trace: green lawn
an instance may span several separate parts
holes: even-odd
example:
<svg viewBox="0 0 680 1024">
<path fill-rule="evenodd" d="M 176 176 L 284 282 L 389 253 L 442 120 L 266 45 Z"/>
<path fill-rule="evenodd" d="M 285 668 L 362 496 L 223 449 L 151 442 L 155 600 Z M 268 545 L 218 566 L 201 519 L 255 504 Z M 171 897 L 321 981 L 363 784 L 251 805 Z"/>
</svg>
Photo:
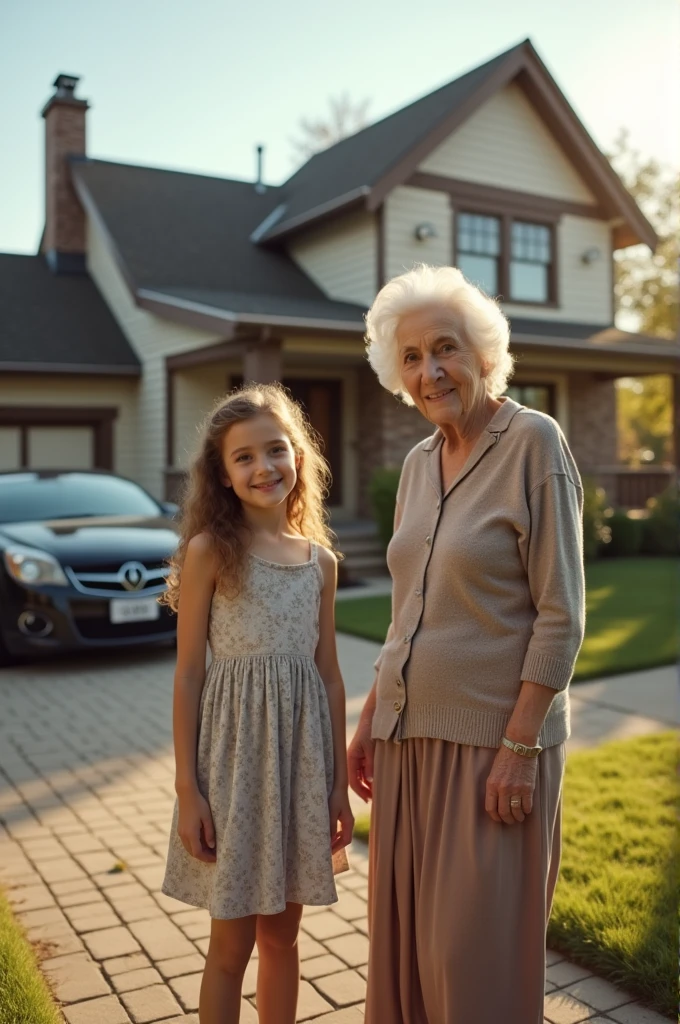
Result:
<svg viewBox="0 0 680 1024">
<path fill-rule="evenodd" d="M 52 1000 L 46 984 L 38 968 L 34 953 L 14 918 L 10 907 L 4 895 L 0 889 L 0 1024 L 58 1024 L 63 1019 Z"/>
<path fill-rule="evenodd" d="M 673 732 L 609 744 L 570 756 L 565 779 L 563 859 L 548 935 L 549 946 L 636 994 L 649 1006 L 672 1015 L 676 999 L 678 882 L 680 875 L 680 845 L 677 828 L 678 784 L 678 738 Z"/>
<path fill-rule="evenodd" d="M 604 559 L 590 564 L 586 568 L 587 588 L 587 615 L 586 636 L 577 662 L 574 679 L 578 681 L 599 676 L 672 663 L 677 659 L 679 648 L 678 605 L 678 560 L 669 558 Z M 337 627 L 340 631 L 382 642 L 390 621 L 390 598 L 384 596 L 352 599 L 338 602 L 336 608 Z"/>
<path fill-rule="evenodd" d="M 680 848 L 676 818 L 679 790 L 677 777 L 678 741 L 674 732 L 604 745 L 594 750 L 571 755 L 567 764 L 564 794 L 562 866 L 548 932 L 548 948 L 562 951 L 568 958 L 621 986 L 661 1013 L 674 1014 Z M 355 835 L 366 840 L 370 823 L 367 815 L 356 820 Z"/>
</svg>

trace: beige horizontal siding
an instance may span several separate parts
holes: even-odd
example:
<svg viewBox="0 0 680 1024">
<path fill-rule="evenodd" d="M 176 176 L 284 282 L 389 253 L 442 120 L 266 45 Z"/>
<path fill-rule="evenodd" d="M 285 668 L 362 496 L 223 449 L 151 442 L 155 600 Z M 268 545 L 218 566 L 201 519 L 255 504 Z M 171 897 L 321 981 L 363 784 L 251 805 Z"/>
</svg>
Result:
<svg viewBox="0 0 680 1024">
<path fill-rule="evenodd" d="M 331 223 L 323 225 L 293 239 L 288 248 L 289 255 L 298 265 L 322 290 L 329 298 L 369 306 L 375 296 L 377 284 L 377 226 L 375 217 L 363 211 L 340 217 Z"/>
<path fill-rule="evenodd" d="M 236 362 L 224 362 L 178 371 L 173 374 L 175 423 L 174 446 L 174 465 L 182 469 L 187 468 L 198 445 L 201 424 L 216 402 L 221 397 L 231 388 L 231 374 L 241 374 L 242 369 Z"/>
<path fill-rule="evenodd" d="M 486 185 L 518 190 L 571 201 L 595 203 L 594 197 L 522 91 L 517 85 L 510 85 L 496 94 L 485 103 L 428 157 L 419 167 L 420 171 L 469 181 Z"/>
<path fill-rule="evenodd" d="M 139 445 L 137 403 L 140 387 L 138 379 L 99 377 L 84 375 L 54 375 L 6 374 L 0 380 L 0 403 L 3 407 L 26 406 L 69 408 L 88 407 L 110 407 L 119 410 L 113 425 L 114 442 L 113 459 L 113 468 L 116 473 L 139 480 Z"/>
<path fill-rule="evenodd" d="M 90 218 L 88 224 L 88 270 L 142 363 L 143 371 L 139 388 L 138 474 L 137 479 L 157 497 L 162 498 L 164 494 L 164 471 L 166 467 L 165 392 L 165 356 L 203 347 L 222 340 L 221 335 L 173 323 L 137 307 L 110 251 L 102 231 Z"/>
<path fill-rule="evenodd" d="M 385 273 L 388 280 L 420 263 L 435 265 L 450 265 L 452 252 L 452 220 L 450 200 L 447 194 L 418 188 L 396 187 L 386 199 L 384 217 L 385 247 Z M 437 236 L 420 242 L 415 236 L 415 227 L 425 222 L 432 224 Z"/>
</svg>

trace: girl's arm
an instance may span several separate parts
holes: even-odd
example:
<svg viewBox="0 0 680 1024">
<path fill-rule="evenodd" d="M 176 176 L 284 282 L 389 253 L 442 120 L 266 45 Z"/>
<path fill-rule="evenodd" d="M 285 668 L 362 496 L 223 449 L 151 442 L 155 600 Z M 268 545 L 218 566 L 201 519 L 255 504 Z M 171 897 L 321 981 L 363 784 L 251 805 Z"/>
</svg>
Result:
<svg viewBox="0 0 680 1024">
<path fill-rule="evenodd" d="M 319 620 L 319 640 L 315 657 L 315 661 L 327 693 L 332 727 L 334 759 L 334 785 L 330 800 L 331 832 L 333 851 L 350 844 L 354 822 L 349 803 L 346 751 L 345 691 L 337 656 L 335 625 L 335 597 L 337 582 L 337 562 L 334 555 L 325 548 L 319 548 L 319 563 L 324 579 L 321 597 Z M 341 828 L 337 832 L 338 822 Z"/>
<path fill-rule="evenodd" d="M 199 791 L 196 770 L 199 705 L 205 678 L 206 650 L 208 621 L 215 580 L 215 562 L 209 537 L 202 534 L 191 539 L 188 545 L 182 572 L 178 615 L 177 658 L 174 682 L 173 715 L 173 729 L 176 771 L 175 787 L 178 796 L 179 814 L 178 832 L 187 851 L 200 860 L 213 861 L 215 844 L 212 817 L 206 800 Z"/>
</svg>

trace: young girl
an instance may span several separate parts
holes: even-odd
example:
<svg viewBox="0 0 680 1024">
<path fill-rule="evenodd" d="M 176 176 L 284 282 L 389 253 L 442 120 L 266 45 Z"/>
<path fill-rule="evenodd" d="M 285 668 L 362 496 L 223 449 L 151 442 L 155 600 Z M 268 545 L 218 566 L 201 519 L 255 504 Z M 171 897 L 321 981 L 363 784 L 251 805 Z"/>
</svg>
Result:
<svg viewBox="0 0 680 1024">
<path fill-rule="evenodd" d="M 186 903 L 208 909 L 213 922 L 200 996 L 200 1024 L 237 1024 L 243 976 L 256 942 L 259 955 L 257 1006 L 260 1024 L 295 1024 L 299 977 L 297 938 L 303 904 L 324 905 L 337 901 L 331 856 L 351 841 L 353 822 L 348 799 L 345 748 L 345 697 L 335 646 L 334 607 L 337 567 L 321 505 L 329 473 L 301 410 L 279 385 L 252 385 L 225 398 L 207 420 L 199 453 L 192 467 L 179 544 L 165 600 L 178 612 L 178 647 L 174 697 L 174 732 L 177 798 L 163 892 Z M 206 673 L 206 638 L 213 660 Z"/>
</svg>

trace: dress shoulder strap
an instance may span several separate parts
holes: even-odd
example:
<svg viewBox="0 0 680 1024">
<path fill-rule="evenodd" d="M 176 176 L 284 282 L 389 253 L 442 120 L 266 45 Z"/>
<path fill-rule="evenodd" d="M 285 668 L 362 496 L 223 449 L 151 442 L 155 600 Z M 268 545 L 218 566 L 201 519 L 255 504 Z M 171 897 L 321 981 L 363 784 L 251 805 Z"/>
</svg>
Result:
<svg viewBox="0 0 680 1024">
<path fill-rule="evenodd" d="M 318 564 L 318 544 L 314 541 L 310 539 L 310 560 L 312 564 Z"/>
</svg>

